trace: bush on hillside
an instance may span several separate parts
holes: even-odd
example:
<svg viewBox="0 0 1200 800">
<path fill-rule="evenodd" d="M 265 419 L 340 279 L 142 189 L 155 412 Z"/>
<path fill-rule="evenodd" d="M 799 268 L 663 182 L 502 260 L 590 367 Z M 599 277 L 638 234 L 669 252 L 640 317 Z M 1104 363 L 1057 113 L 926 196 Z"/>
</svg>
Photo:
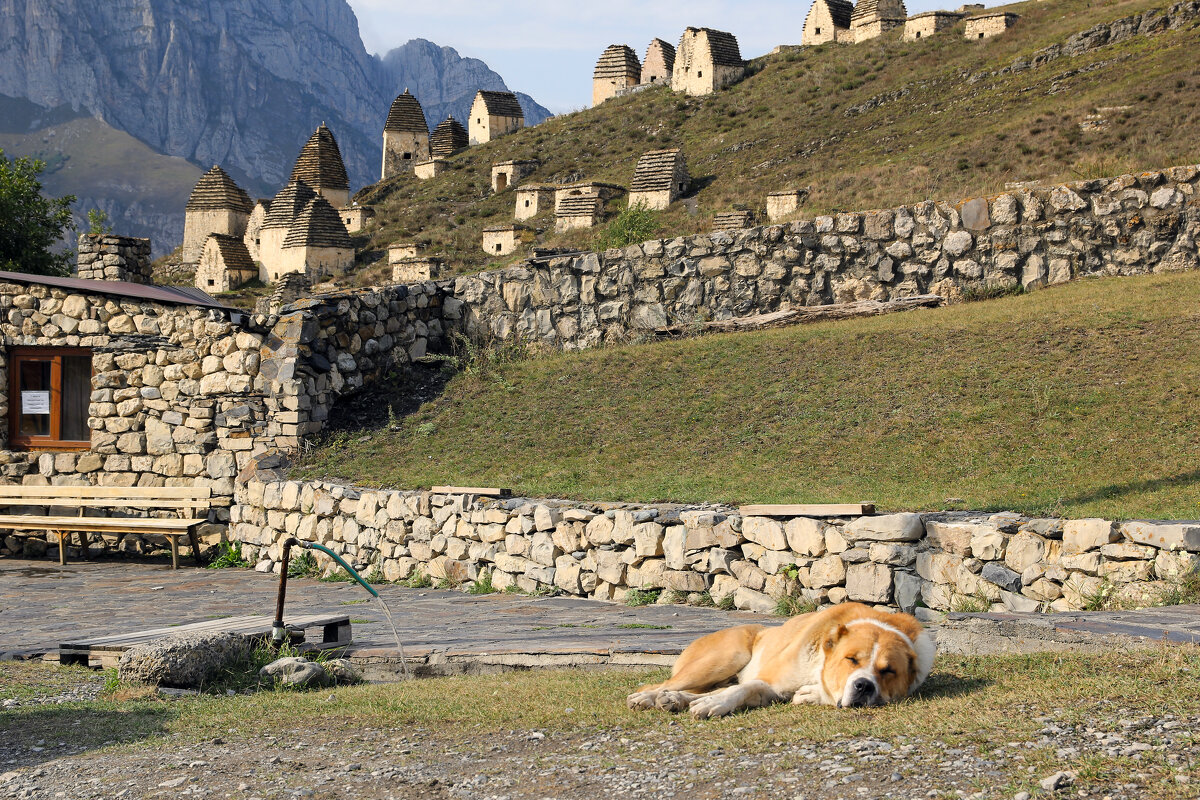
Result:
<svg viewBox="0 0 1200 800">
<path fill-rule="evenodd" d="M 601 249 L 620 248 L 650 240 L 660 229 L 660 224 L 656 213 L 641 202 L 623 209 L 620 213 L 607 227 L 601 236 L 599 244 Z"/>
</svg>

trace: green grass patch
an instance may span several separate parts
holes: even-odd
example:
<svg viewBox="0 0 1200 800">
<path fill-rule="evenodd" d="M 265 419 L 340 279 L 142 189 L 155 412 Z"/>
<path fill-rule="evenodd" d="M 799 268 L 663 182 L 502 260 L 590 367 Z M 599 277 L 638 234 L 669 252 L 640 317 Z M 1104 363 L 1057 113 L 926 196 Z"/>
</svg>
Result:
<svg viewBox="0 0 1200 800">
<path fill-rule="evenodd" d="M 365 485 L 407 488 L 446 484 L 510 486 L 520 494 L 603 501 L 768 503 L 873 501 L 886 510 L 1009 509 L 1031 514 L 1117 518 L 1193 518 L 1200 503 L 1200 471 L 1194 457 L 1200 410 L 1200 273 L 1082 281 L 1033 293 L 927 311 L 753 333 L 722 335 L 508 361 L 498 368 L 504 381 L 459 374 L 441 396 L 395 426 L 373 431 L 369 440 L 331 437 L 292 473 L 301 478 L 333 477 Z M 414 436 L 419 425 L 436 425 L 435 437 Z"/>
<path fill-rule="evenodd" d="M 662 593 L 662 589 L 631 589 L 626 592 L 625 602 L 627 606 L 634 607 L 640 607 L 650 605 L 657 603 Z"/>
</svg>

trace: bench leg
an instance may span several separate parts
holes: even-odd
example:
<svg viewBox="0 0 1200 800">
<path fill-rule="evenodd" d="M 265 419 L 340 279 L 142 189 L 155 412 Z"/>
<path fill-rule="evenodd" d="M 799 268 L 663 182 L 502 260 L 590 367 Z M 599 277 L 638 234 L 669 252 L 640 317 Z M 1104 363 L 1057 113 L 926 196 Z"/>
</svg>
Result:
<svg viewBox="0 0 1200 800">
<path fill-rule="evenodd" d="M 178 569 L 178 536 L 170 535 L 166 537 L 169 539 L 171 547 L 172 567 L 173 571 Z"/>
<path fill-rule="evenodd" d="M 60 565 L 66 565 L 66 545 L 65 538 L 66 534 L 63 532 L 57 532 L 58 536 L 59 551 L 60 561 Z"/>
<path fill-rule="evenodd" d="M 194 563 L 198 566 L 203 566 L 197 535 L 195 531 L 188 531 L 189 542 L 192 549 L 192 555 Z"/>
<path fill-rule="evenodd" d="M 90 561 L 89 544 L 89 538 L 87 533 L 83 531 L 78 531 L 82 557 L 86 560 Z"/>
</svg>

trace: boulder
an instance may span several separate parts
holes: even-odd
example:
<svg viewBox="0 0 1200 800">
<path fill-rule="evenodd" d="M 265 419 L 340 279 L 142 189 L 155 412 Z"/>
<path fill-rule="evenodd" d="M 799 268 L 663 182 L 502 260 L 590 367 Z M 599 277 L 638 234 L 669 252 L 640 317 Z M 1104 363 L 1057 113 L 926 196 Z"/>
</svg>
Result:
<svg viewBox="0 0 1200 800">
<path fill-rule="evenodd" d="M 320 686 L 330 683 L 330 678 L 323 666 L 300 657 L 285 657 L 277 660 L 263 667 L 259 673 L 259 677 L 271 679 L 279 684 L 299 687 Z"/>
<path fill-rule="evenodd" d="M 248 640 L 243 635 L 228 633 L 205 633 L 201 634 L 180 634 L 157 641 L 133 646 L 122 655 L 118 664 L 118 674 L 121 680 L 175 688 L 198 689 L 216 678 L 223 672 L 248 660 L 251 650 Z"/>
</svg>

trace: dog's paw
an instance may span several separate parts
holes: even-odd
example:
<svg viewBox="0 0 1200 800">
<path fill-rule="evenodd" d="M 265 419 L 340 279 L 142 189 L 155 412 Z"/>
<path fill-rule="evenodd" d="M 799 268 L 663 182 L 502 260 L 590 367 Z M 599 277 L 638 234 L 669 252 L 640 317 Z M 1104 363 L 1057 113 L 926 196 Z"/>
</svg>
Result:
<svg viewBox="0 0 1200 800">
<path fill-rule="evenodd" d="M 627 698 L 627 704 L 630 709 L 635 710 L 647 710 L 655 708 L 660 693 L 657 689 L 631 693 Z"/>
<path fill-rule="evenodd" d="M 809 685 L 801 687 L 792 697 L 791 704 L 820 704 L 822 696 L 821 689 L 818 685 Z"/>
<path fill-rule="evenodd" d="M 735 710 L 735 705 L 726 698 L 719 694 L 715 694 L 702 696 L 692 701 L 689 706 L 689 712 L 698 719 L 706 719 L 724 716 Z"/>
<path fill-rule="evenodd" d="M 670 712 L 680 712 L 688 709 L 690 704 L 697 696 L 691 693 L 676 691 L 664 691 L 659 694 L 656 703 L 657 708 Z"/>
</svg>

